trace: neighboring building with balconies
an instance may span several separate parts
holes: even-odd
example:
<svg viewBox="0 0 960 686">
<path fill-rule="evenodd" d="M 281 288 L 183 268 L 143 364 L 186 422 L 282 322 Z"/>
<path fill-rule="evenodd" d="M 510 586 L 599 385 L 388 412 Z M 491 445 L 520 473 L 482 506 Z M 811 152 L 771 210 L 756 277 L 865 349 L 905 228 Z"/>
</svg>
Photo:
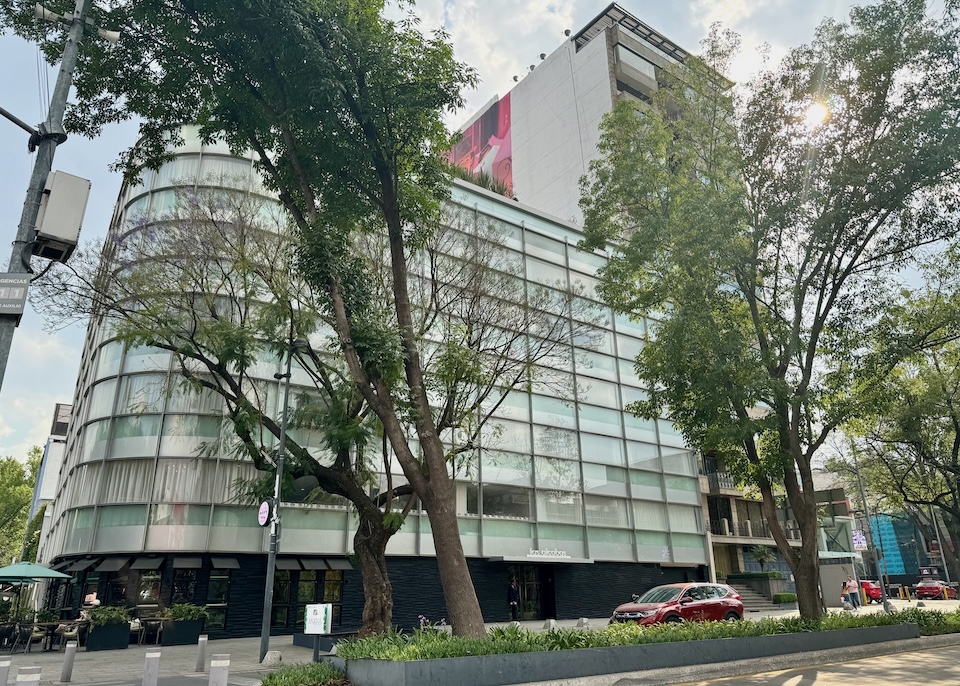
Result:
<svg viewBox="0 0 960 686">
<path fill-rule="evenodd" d="M 712 561 L 712 572 L 716 578 L 725 578 L 731 574 L 760 570 L 759 565 L 751 560 L 749 553 L 752 546 L 763 545 L 776 549 L 776 544 L 758 498 L 750 497 L 744 489 L 738 488 L 732 475 L 718 458 L 713 456 L 702 456 L 700 467 L 700 481 L 706 519 L 705 525 L 710 533 Z M 800 546 L 799 527 L 786 510 L 780 509 L 778 513 L 782 527 L 791 545 Z M 790 569 L 778 554 L 778 560 L 764 565 L 764 569 L 781 571 L 787 579 L 790 575 Z"/>
</svg>

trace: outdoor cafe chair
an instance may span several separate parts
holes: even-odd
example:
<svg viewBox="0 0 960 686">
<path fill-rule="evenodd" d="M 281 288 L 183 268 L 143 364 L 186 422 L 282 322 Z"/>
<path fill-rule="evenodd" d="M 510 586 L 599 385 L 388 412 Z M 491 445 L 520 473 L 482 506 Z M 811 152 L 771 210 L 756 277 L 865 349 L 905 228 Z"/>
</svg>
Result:
<svg viewBox="0 0 960 686">
<path fill-rule="evenodd" d="M 85 623 L 80 621 L 61 625 L 62 629 L 58 627 L 55 633 L 59 636 L 59 650 L 62 651 L 65 649 L 66 643 L 72 640 L 77 641 L 79 647 L 83 644 L 86 634 L 87 627 Z"/>
<path fill-rule="evenodd" d="M 0 650 L 7 649 L 12 650 L 16 640 L 16 631 L 17 627 L 15 623 L 8 623 L 0 624 Z"/>
<path fill-rule="evenodd" d="M 29 652 L 33 643 L 42 643 L 46 637 L 46 631 L 41 627 L 37 627 L 31 622 L 19 622 L 16 640 L 12 652 L 16 652 L 20 645 L 24 645 L 24 653 Z"/>
</svg>

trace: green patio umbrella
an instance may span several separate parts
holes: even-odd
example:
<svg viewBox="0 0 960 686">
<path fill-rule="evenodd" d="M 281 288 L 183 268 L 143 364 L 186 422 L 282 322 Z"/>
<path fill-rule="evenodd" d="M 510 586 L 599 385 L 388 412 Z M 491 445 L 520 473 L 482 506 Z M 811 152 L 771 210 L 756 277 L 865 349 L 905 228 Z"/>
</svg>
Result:
<svg viewBox="0 0 960 686">
<path fill-rule="evenodd" d="M 41 565 L 29 562 L 20 562 L 0 568 L 0 581 L 14 585 L 21 586 L 26 583 L 34 583 L 39 579 L 62 578 L 70 578 L 70 576 Z M 16 612 L 19 612 L 21 592 L 18 587 Z"/>
</svg>

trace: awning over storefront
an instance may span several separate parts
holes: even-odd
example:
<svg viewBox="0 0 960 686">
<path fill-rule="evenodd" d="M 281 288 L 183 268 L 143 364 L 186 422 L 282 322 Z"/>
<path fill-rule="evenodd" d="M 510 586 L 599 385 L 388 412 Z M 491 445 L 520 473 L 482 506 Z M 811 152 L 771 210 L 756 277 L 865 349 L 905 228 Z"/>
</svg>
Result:
<svg viewBox="0 0 960 686">
<path fill-rule="evenodd" d="M 326 559 L 327 564 L 331 570 L 352 570 L 353 568 L 352 564 L 346 559 L 341 558 L 339 559 Z"/>
<path fill-rule="evenodd" d="M 155 570 L 159 568 L 164 561 L 164 557 L 157 557 L 153 558 L 147 557 L 139 557 L 131 564 L 130 569 L 133 570 Z"/>
<path fill-rule="evenodd" d="M 125 557 L 119 558 L 116 557 L 112 558 L 107 558 L 96 567 L 93 571 L 102 572 L 114 572 L 118 571 L 128 563 L 130 559 L 129 557 Z"/>
<path fill-rule="evenodd" d="M 211 557 L 211 563 L 213 568 L 218 569 L 241 569 L 240 565 L 237 559 L 232 557 Z"/>
<path fill-rule="evenodd" d="M 61 571 L 70 572 L 84 571 L 95 564 L 100 558 L 94 558 L 92 559 L 83 559 L 74 561 Z"/>
<path fill-rule="evenodd" d="M 294 559 L 276 559 L 276 568 L 283 570 L 300 570 L 301 568 L 298 560 Z"/>
<path fill-rule="evenodd" d="M 300 562 L 305 570 L 327 570 L 328 568 L 326 561 L 324 559 L 312 558 L 305 559 L 301 557 Z"/>
<path fill-rule="evenodd" d="M 176 557 L 173 562 L 173 569 L 198 569 L 202 567 L 202 559 L 198 557 Z"/>
</svg>

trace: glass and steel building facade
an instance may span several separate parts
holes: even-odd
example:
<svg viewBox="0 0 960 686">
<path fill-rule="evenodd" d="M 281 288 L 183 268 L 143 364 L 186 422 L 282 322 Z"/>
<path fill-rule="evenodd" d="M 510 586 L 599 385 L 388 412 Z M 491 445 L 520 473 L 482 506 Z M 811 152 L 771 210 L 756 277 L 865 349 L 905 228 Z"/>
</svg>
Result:
<svg viewBox="0 0 960 686">
<path fill-rule="evenodd" d="M 645 421 L 624 412 L 622 407 L 645 396 L 632 364 L 650 331 L 647 322 L 614 317 L 597 299 L 595 271 L 605 263 L 603 254 L 578 251 L 579 228 L 459 180 L 453 187 L 449 210 L 497 226 L 506 252 L 529 284 L 580 286 L 583 303 L 573 312 L 590 312 L 590 331 L 575 339 L 561 367 L 549 371 L 573 392 L 560 398 L 551 385 L 533 383 L 531 392 L 512 392 L 481 437 L 480 449 L 458 465 L 457 501 L 460 532 L 487 621 L 507 619 L 505 596 L 508 576 L 521 579 L 525 617 L 604 616 L 631 593 L 665 581 L 706 578 L 707 548 L 696 461 L 669 420 Z M 55 587 L 56 603 L 68 614 L 95 597 L 106 604 L 125 604 L 147 613 L 173 602 L 197 602 L 211 609 L 210 636 L 258 634 L 268 534 L 257 524 L 256 510 L 233 503 L 232 484 L 257 474 L 251 462 L 236 458 L 220 398 L 178 391 L 174 361 L 168 353 L 148 347 L 125 348 L 105 323 L 93 321 L 87 333 L 60 478 L 45 547 L 45 560 L 73 575 L 72 583 Z M 363 590 L 349 556 L 356 519 L 348 506 L 285 504 L 273 621 L 277 631 L 294 631 L 301 625 L 303 603 L 334 602 L 340 627 L 359 627 Z M 122 189 L 108 240 L 122 240 L 133 216 L 141 228 L 174 208 L 176 185 L 219 186 L 270 197 L 258 182 L 251 159 L 237 159 L 222 145 L 203 145 L 188 128 L 185 143 L 159 171 L 146 173 L 139 184 Z M 414 510 L 388 546 L 395 597 L 395 623 L 414 626 L 420 613 L 437 620 L 444 614 L 427 514 Z M 257 374 L 274 387 L 272 401 L 280 413 L 279 360 L 261 362 Z"/>
</svg>

